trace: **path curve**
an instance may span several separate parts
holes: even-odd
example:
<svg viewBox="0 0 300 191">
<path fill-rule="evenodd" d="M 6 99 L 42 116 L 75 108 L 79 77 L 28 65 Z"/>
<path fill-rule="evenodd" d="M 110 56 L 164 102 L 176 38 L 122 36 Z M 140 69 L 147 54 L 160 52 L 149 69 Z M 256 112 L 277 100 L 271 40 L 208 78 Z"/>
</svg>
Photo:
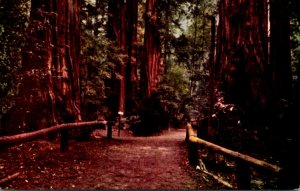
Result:
<svg viewBox="0 0 300 191">
<path fill-rule="evenodd" d="M 159 136 L 143 137 L 133 137 L 126 135 L 123 130 L 120 137 L 118 137 L 116 131 L 112 132 L 115 139 L 97 156 L 98 160 L 94 162 L 97 167 L 86 173 L 90 178 L 90 182 L 86 182 L 86 180 L 82 179 L 78 183 L 82 185 L 85 184 L 86 188 L 93 185 L 97 189 L 109 188 L 114 189 L 197 189 L 197 183 L 188 173 L 183 158 L 186 149 L 184 144 L 185 130 L 174 130 Z M 98 183 L 94 185 L 96 181 Z"/>
<path fill-rule="evenodd" d="M 201 183 L 199 185 L 199 179 L 194 177 L 186 160 L 185 130 L 181 129 L 169 131 L 160 136 L 142 137 L 134 137 L 127 131 L 121 131 L 121 136 L 117 137 L 117 130 L 112 131 L 114 139 L 109 141 L 105 136 L 106 134 L 105 130 L 99 130 L 94 136 L 93 140 L 85 142 L 70 141 L 70 150 L 64 153 L 59 153 L 59 142 L 52 142 L 41 140 L 35 141 L 10 148 L 0 153 L 0 166 L 3 166 L 4 171 L 7 175 L 16 172 L 20 172 L 20 176 L 14 180 L 0 188 L 11 189 L 205 189 L 211 187 Z"/>
</svg>

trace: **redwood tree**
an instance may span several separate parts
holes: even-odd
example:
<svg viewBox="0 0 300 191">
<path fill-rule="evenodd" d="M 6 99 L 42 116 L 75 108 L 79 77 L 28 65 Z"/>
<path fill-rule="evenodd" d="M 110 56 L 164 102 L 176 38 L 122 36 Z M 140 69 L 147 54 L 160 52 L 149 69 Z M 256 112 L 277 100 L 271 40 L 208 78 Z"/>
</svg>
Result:
<svg viewBox="0 0 300 191">
<path fill-rule="evenodd" d="M 32 0 L 31 5 L 30 23 L 28 39 L 29 45 L 23 52 L 23 68 L 24 74 L 21 86 L 20 93 L 21 97 L 20 102 L 20 107 L 22 107 L 23 121 L 22 125 L 33 130 L 59 123 L 72 122 L 81 120 L 80 110 L 79 79 L 80 31 L 80 0 L 61 0 L 57 1 L 53 0 L 46 1 Z"/>
<path fill-rule="evenodd" d="M 138 86 L 137 77 L 137 32 L 138 10 L 138 0 L 128 0 L 127 3 L 127 21 L 128 25 L 127 29 L 127 33 L 128 55 L 128 60 L 126 66 L 126 105 L 127 111 L 132 111 L 136 105 L 134 99 L 137 95 L 137 84 Z"/>
<path fill-rule="evenodd" d="M 120 62 L 118 71 L 120 75 L 119 82 L 119 102 L 118 111 L 125 112 L 125 107 L 126 101 L 128 106 L 132 103 L 132 98 L 137 78 L 136 70 L 136 53 L 137 31 L 137 19 L 138 1 L 134 0 L 122 1 L 110 0 L 108 10 L 109 17 L 107 30 L 108 36 L 111 40 L 115 41 L 116 45 L 120 50 L 120 55 L 124 55 Z"/>
<path fill-rule="evenodd" d="M 295 168 L 299 165 L 299 155 L 297 152 L 299 143 L 297 135 L 299 134 L 295 128 L 297 124 L 293 122 L 290 99 L 291 95 L 291 79 L 289 27 L 288 1 L 282 0 L 270 0 L 270 45 L 267 38 L 268 32 L 268 17 L 267 0 L 262 1 L 258 0 L 247 1 L 245 0 L 221 0 L 219 5 L 220 21 L 218 33 L 218 40 L 217 59 L 216 66 L 220 76 L 219 81 L 225 93 L 226 101 L 234 103 L 244 109 L 247 118 L 257 123 L 254 128 L 263 125 L 268 117 L 270 121 L 267 125 L 271 127 L 270 130 L 260 129 L 260 131 L 267 132 L 270 137 L 273 136 L 272 147 L 276 148 L 273 154 L 277 157 L 283 170 L 280 175 L 280 188 L 289 189 L 293 189 L 299 186 L 299 168 Z M 274 110 L 266 110 L 268 106 Z M 259 139 L 263 143 L 267 140 Z"/>
<path fill-rule="evenodd" d="M 266 1 L 256 0 L 251 1 L 221 0 L 219 3 L 219 21 L 216 69 L 218 73 L 220 85 L 225 92 L 225 99 L 229 102 L 234 103 L 253 114 L 258 114 L 259 111 L 263 111 L 266 107 L 268 99 L 267 72 L 266 70 L 268 54 L 267 29 L 267 6 Z"/>
<path fill-rule="evenodd" d="M 158 21 L 156 5 L 156 0 L 147 0 L 146 2 L 146 6 L 145 29 L 144 43 L 145 53 L 145 62 L 143 66 L 145 81 L 145 95 L 146 97 L 150 97 L 152 93 L 156 91 L 157 86 L 159 79 L 160 60 L 161 52 L 160 37 L 159 32 L 156 25 Z"/>
<path fill-rule="evenodd" d="M 298 150 L 299 150 L 299 128 L 297 129 L 299 123 L 298 120 L 297 111 L 299 106 L 292 103 L 292 91 L 291 59 L 290 40 L 290 11 L 289 2 L 292 2 L 291 6 L 297 6 L 292 1 L 282 0 L 270 0 L 270 61 L 272 78 L 273 107 L 273 127 L 275 131 L 275 135 L 279 140 L 280 144 L 274 146 L 278 149 L 279 160 L 283 168 L 280 179 L 280 189 L 294 189 L 299 187 L 300 181 L 299 161 L 300 157 Z"/>
<path fill-rule="evenodd" d="M 270 61 L 272 72 L 272 84 L 274 96 L 276 98 L 282 98 L 288 100 L 291 98 L 292 81 L 291 70 L 291 63 L 290 40 L 290 29 L 289 6 L 288 8 L 289 2 L 286 0 L 270 0 L 270 57 Z"/>
</svg>

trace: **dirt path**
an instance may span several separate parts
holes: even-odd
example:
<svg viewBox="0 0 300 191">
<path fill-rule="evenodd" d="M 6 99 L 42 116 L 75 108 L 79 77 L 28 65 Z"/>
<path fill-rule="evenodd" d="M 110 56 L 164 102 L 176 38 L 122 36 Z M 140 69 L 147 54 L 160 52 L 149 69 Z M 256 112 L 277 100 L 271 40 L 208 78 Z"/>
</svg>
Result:
<svg viewBox="0 0 300 191">
<path fill-rule="evenodd" d="M 150 137 L 134 137 L 126 131 L 122 131 L 119 138 L 116 131 L 113 132 L 114 139 L 109 141 L 103 137 L 107 133 L 103 130 L 99 130 L 92 141 L 84 142 L 70 142 L 70 150 L 64 153 L 59 153 L 59 146 L 58 142 L 50 142 L 41 140 L 28 143 L 13 147 L 0 152 L 0 178 L 16 172 L 20 172 L 20 176 L 10 182 L 0 186 L 0 188 L 11 189 L 99 189 L 215 189 L 214 182 L 205 182 L 200 178 L 195 176 L 195 172 L 189 167 L 186 161 L 185 130 L 174 130 L 164 133 L 163 135 Z"/>
</svg>

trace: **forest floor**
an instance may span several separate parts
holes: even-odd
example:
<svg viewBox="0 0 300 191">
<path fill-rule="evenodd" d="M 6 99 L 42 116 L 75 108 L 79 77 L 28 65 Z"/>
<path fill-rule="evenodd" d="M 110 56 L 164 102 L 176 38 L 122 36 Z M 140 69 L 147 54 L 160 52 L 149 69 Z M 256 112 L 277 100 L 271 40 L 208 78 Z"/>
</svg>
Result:
<svg viewBox="0 0 300 191">
<path fill-rule="evenodd" d="M 0 189 L 110 189 L 227 189 L 212 178 L 190 166 L 187 161 L 187 155 L 184 129 L 173 129 L 165 132 L 159 135 L 147 137 L 137 137 L 132 135 L 130 131 L 126 130 L 122 130 L 119 138 L 116 128 L 113 131 L 113 139 L 107 140 L 105 130 L 95 130 L 91 140 L 83 142 L 79 142 L 74 140 L 70 140 L 69 145 L 69 150 L 62 153 L 59 150 L 59 141 L 38 140 L 22 144 L 12 147 L 0 151 L 0 180 L 12 174 L 18 173 L 17 177 L 10 181 L 0 185 Z"/>
</svg>

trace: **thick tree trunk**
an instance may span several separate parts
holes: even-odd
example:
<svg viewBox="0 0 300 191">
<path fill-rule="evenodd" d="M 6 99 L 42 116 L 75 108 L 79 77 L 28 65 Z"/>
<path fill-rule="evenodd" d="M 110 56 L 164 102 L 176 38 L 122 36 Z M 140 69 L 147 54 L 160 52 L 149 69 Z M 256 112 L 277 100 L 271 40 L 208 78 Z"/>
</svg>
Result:
<svg viewBox="0 0 300 191">
<path fill-rule="evenodd" d="M 65 122 L 71 122 L 81 120 L 79 107 L 80 97 L 79 67 L 80 59 L 79 60 L 80 50 L 80 0 L 68 0 L 64 1 L 57 1 L 58 22 L 57 45 L 58 55 L 59 60 L 57 60 L 58 71 L 61 71 L 62 76 L 62 80 L 58 80 L 58 86 L 61 86 L 61 91 L 63 96 L 62 99 L 66 99 L 65 107 L 66 106 L 67 113 L 70 117 L 75 119 L 64 119 Z"/>
<path fill-rule="evenodd" d="M 255 0 L 251 1 L 237 1 L 221 0 L 219 6 L 220 18 L 218 34 L 218 39 L 217 58 L 216 69 L 219 75 L 219 82 L 222 88 L 225 92 L 225 97 L 226 101 L 232 102 L 238 105 L 247 111 L 248 113 L 257 114 L 265 109 L 268 101 L 268 88 L 266 78 L 267 52 L 268 43 L 267 42 L 267 6 L 266 1 Z"/>
<path fill-rule="evenodd" d="M 215 40 L 216 21 L 214 16 L 210 16 L 209 18 L 211 22 L 211 39 L 210 46 L 209 59 L 209 63 L 210 81 L 210 91 L 208 99 L 209 101 L 209 108 L 210 112 L 208 113 L 212 114 L 213 108 L 215 101 L 214 88 L 215 90 L 215 49 L 216 47 L 215 42 L 216 38 Z"/>
<path fill-rule="evenodd" d="M 80 23 L 79 19 L 80 5 L 79 0 L 45 1 L 32 0 L 31 8 L 29 34 L 29 45 L 23 55 L 23 63 L 24 75 L 20 91 L 22 98 L 20 105 L 24 114 L 23 126 L 30 128 L 29 130 L 37 129 L 59 123 L 72 122 L 81 120 L 79 102 L 80 104 L 79 85 L 79 66 L 80 44 Z"/>
<path fill-rule="evenodd" d="M 146 8 L 145 29 L 145 35 L 144 40 L 145 54 L 146 60 L 143 66 L 144 68 L 145 79 L 146 83 L 145 86 L 145 96 L 149 98 L 151 94 L 156 91 L 157 85 L 159 81 L 160 58 L 161 51 L 160 40 L 160 36 L 156 26 L 157 18 L 157 11 L 155 8 L 155 4 L 156 0 L 147 0 L 146 3 Z"/>
<path fill-rule="evenodd" d="M 119 26 L 115 26 L 117 33 L 117 41 L 118 45 L 121 50 L 121 54 L 127 55 L 127 49 L 128 51 L 127 45 L 127 41 L 126 39 L 127 35 L 126 31 L 127 27 L 126 18 L 126 2 L 120 0 L 118 9 L 119 11 L 119 17 L 118 19 L 120 23 L 119 22 Z M 126 59 L 123 59 L 121 64 L 120 67 L 120 73 L 121 77 L 120 82 L 120 86 L 119 105 L 119 111 L 124 113 L 125 111 L 125 95 L 126 91 L 125 87 L 126 83 Z"/>
<path fill-rule="evenodd" d="M 127 38 L 128 42 L 128 61 L 126 67 L 126 105 L 125 103 L 128 112 L 132 112 L 136 106 L 134 98 L 137 96 L 137 30 L 138 8 L 138 0 L 128 0 L 127 3 L 127 10 L 128 32 Z"/>
<path fill-rule="evenodd" d="M 117 114 L 119 109 L 119 105 L 120 105 L 119 101 L 115 101 L 120 99 L 120 81 L 117 79 L 116 71 L 113 71 L 112 72 L 112 79 L 106 81 L 106 86 L 109 91 L 105 93 L 108 98 L 107 103 L 107 105 L 110 107 L 111 115 L 109 118 L 112 120 Z M 109 0 L 108 3 L 108 21 L 106 27 L 106 35 L 111 41 L 115 42 L 118 47 L 117 39 L 119 39 L 118 35 L 118 31 L 116 30 L 119 25 L 119 21 L 118 20 L 119 16 L 118 5 L 119 1 L 117 0 Z M 118 72 L 120 72 L 120 70 L 117 71 Z"/>
<path fill-rule="evenodd" d="M 282 0 L 270 0 L 270 25 L 271 29 L 270 40 L 270 61 L 272 72 L 272 81 L 273 93 L 277 99 L 280 98 L 288 100 L 291 98 L 292 81 L 291 70 L 291 64 L 290 41 L 290 25 L 289 16 L 288 1 Z"/>
<path fill-rule="evenodd" d="M 166 75 L 168 71 L 168 64 L 167 64 L 170 58 L 171 49 L 170 46 L 171 37 L 170 30 L 171 15 L 170 6 L 171 5 L 167 4 L 165 10 L 165 29 L 166 31 L 164 36 L 163 49 L 163 59 L 165 64 L 164 65 L 163 74 Z"/>
<path fill-rule="evenodd" d="M 279 160 L 283 168 L 283 172 L 280 178 L 280 189 L 295 189 L 299 188 L 300 181 L 299 160 L 299 152 L 295 154 L 295 150 L 299 150 L 299 129 L 297 130 L 296 110 L 293 110 L 293 107 L 298 107 L 300 106 L 291 104 L 292 92 L 292 82 L 291 61 L 290 38 L 290 18 L 289 1 L 283 0 L 270 0 L 270 62 L 272 74 L 272 91 L 274 100 L 273 121 L 273 127 L 276 131 L 275 136 L 279 138 L 281 145 L 277 145 L 283 149 L 278 149 Z"/>
<path fill-rule="evenodd" d="M 109 16 L 108 23 L 107 34 L 110 39 L 115 41 L 118 48 L 120 48 L 120 54 L 124 55 L 128 55 L 131 60 L 132 50 L 128 48 L 128 44 L 133 42 L 129 42 L 129 36 L 133 35 L 134 29 L 131 30 L 130 33 L 128 32 L 131 28 L 128 29 L 128 13 L 127 9 L 130 9 L 130 11 L 133 11 L 131 6 L 127 5 L 132 1 L 125 2 L 127 1 L 122 1 L 110 0 L 108 6 L 108 12 Z M 119 84 L 119 102 L 118 111 L 125 113 L 126 89 L 126 70 L 129 66 L 128 59 L 122 59 L 121 64 L 120 62 L 118 71 L 120 75 Z M 131 38 L 130 40 L 132 41 L 135 39 Z"/>
</svg>

